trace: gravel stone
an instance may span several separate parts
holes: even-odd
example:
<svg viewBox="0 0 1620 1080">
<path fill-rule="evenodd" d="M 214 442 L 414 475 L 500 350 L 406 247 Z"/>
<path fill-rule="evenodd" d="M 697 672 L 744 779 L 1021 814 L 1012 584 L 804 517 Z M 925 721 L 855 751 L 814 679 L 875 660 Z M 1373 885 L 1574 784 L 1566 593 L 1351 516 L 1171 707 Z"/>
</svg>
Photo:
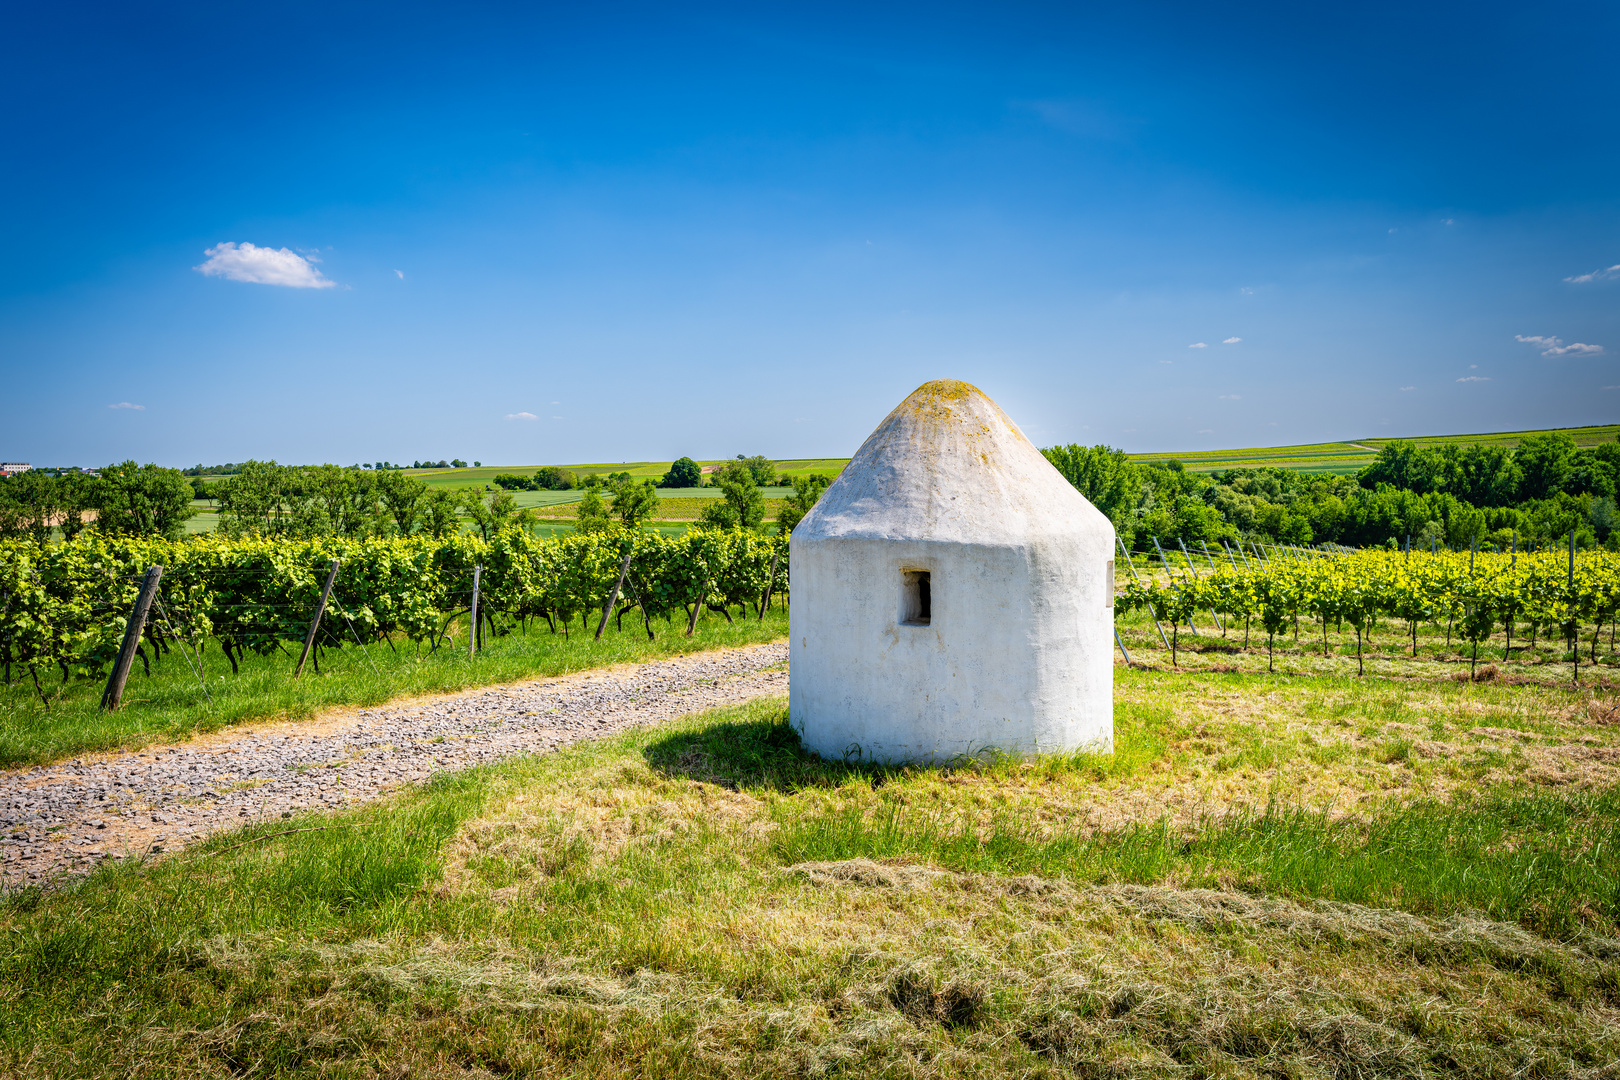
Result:
<svg viewBox="0 0 1620 1080">
<path fill-rule="evenodd" d="M 185 743 L 0 773 L 0 890 L 65 881 L 92 870 L 101 860 L 177 850 L 217 829 L 234 828 L 255 820 L 286 818 L 303 809 L 328 809 L 367 801 L 405 783 L 425 782 L 431 775 L 537 753 L 711 708 L 787 692 L 787 645 L 773 644 L 698 654 L 617 671 L 601 671 L 468 691 L 410 704 L 364 708 L 334 725 L 311 721 L 309 734 L 211 736 Z"/>
</svg>

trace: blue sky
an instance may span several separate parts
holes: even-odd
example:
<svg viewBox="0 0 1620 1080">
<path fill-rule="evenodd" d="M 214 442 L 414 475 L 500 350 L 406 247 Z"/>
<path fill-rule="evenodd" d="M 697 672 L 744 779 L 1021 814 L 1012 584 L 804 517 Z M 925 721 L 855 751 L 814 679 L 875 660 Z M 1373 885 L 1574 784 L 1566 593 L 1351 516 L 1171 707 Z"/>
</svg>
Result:
<svg viewBox="0 0 1620 1080">
<path fill-rule="evenodd" d="M 1620 120 L 1611 55 L 1620 9 L 1604 4 L 1189 5 L 360 5 L 41 5 L 15 10 L 0 46 L 0 199 L 0 458 L 44 463 L 409 460 L 457 456 L 494 463 L 849 454 L 894 404 L 928 378 L 961 377 L 990 392 L 1039 445 L 1073 441 L 1166 450 L 1611 422 L 1620 414 Z"/>
</svg>

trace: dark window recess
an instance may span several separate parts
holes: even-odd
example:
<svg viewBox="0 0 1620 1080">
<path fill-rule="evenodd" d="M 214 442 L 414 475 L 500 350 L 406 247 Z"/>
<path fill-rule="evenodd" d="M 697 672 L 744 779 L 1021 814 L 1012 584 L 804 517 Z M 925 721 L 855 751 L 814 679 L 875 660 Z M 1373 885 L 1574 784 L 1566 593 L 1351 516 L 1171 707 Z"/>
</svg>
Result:
<svg viewBox="0 0 1620 1080">
<path fill-rule="evenodd" d="M 921 570 L 902 570 L 901 625 L 931 625 L 931 581 L 930 572 Z"/>
</svg>

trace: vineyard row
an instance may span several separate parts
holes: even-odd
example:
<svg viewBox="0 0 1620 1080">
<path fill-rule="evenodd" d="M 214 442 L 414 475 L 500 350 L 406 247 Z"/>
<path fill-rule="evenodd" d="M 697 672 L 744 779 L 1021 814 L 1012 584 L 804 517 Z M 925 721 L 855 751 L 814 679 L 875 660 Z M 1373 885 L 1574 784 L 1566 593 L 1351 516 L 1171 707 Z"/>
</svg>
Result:
<svg viewBox="0 0 1620 1080">
<path fill-rule="evenodd" d="M 732 619 L 732 608 L 761 610 L 768 588 L 786 599 L 787 546 L 784 540 L 742 530 L 696 529 L 677 537 L 619 531 L 538 538 L 513 527 L 485 541 L 474 536 L 291 540 L 200 538 L 179 541 L 82 535 L 71 542 L 43 547 L 25 542 L 0 542 L 0 657 L 9 684 L 17 673 L 59 670 L 62 678 L 100 678 L 113 662 L 148 566 L 163 567 L 145 631 L 147 645 L 163 651 L 173 642 L 195 651 L 215 641 L 234 666 L 244 653 L 272 654 L 305 637 L 335 559 L 338 569 L 323 617 L 322 647 L 409 642 L 437 649 L 470 611 L 475 567 L 479 577 L 479 631 L 502 634 L 520 622 L 540 620 L 562 633 L 602 612 L 617 585 L 617 618 L 633 615 L 652 638 L 654 620 L 711 608 Z"/>
</svg>

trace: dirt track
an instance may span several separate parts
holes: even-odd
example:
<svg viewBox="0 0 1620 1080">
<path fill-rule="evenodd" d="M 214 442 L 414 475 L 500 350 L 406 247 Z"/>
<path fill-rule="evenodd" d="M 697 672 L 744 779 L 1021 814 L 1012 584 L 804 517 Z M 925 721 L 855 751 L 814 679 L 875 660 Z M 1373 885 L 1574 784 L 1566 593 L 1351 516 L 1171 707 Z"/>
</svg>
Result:
<svg viewBox="0 0 1620 1080">
<path fill-rule="evenodd" d="M 0 773 L 0 888 L 17 888 L 87 871 L 102 859 L 176 850 L 214 831 L 310 808 L 333 808 L 370 799 L 399 784 L 423 780 L 432 774 L 532 753 L 709 708 L 787 692 L 787 645 L 774 644 L 704 653 L 666 661 L 500 686 L 364 709 L 335 710 L 309 721 L 255 725 L 168 745 Z"/>
</svg>

